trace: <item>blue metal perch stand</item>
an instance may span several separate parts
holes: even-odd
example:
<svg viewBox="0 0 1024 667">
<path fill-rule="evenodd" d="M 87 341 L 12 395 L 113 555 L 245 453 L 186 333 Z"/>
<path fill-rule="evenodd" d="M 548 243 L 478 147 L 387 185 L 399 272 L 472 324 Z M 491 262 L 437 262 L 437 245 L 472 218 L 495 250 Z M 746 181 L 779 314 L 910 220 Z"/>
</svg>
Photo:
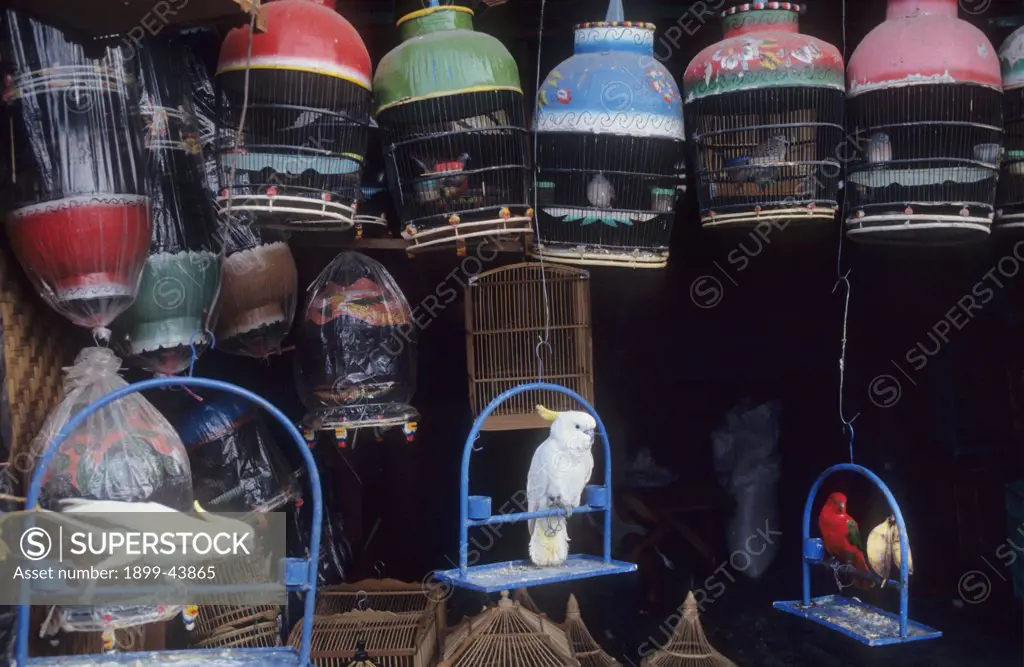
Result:
<svg viewBox="0 0 1024 667">
<path fill-rule="evenodd" d="M 600 576 L 627 573 L 637 570 L 635 564 L 612 560 L 611 555 L 611 512 L 612 508 L 610 447 L 605 428 L 597 412 L 581 395 L 558 384 L 536 382 L 515 387 L 501 394 L 491 401 L 476 419 L 464 445 L 460 487 L 460 543 L 458 568 L 435 572 L 435 578 L 453 586 L 489 593 Z M 500 404 L 516 395 L 535 390 L 553 391 L 573 398 L 595 418 L 604 455 L 604 484 L 586 486 L 583 506 L 576 508 L 573 513 L 603 513 L 603 556 L 573 554 L 562 566 L 536 567 L 529 559 L 469 566 L 469 528 L 517 523 L 550 516 L 564 516 L 566 511 L 559 509 L 491 515 L 491 497 L 469 495 L 469 477 L 470 461 L 475 442 L 485 421 Z"/>
<path fill-rule="evenodd" d="M 898 504 L 887 485 L 876 475 L 864 467 L 852 463 L 832 466 L 822 473 L 811 488 L 805 505 L 802 530 L 804 549 L 802 568 L 803 584 L 802 600 L 774 602 L 775 608 L 825 626 L 872 647 L 941 638 L 941 632 L 909 619 L 909 539 L 904 519 Z M 811 598 L 810 591 L 811 565 L 829 566 L 822 538 L 810 538 L 812 511 L 817 494 L 825 479 L 837 472 L 855 472 L 872 481 L 885 496 L 896 521 L 900 537 L 900 580 L 892 583 L 900 589 L 900 609 L 898 615 L 877 608 L 854 599 L 835 594 Z"/>
<path fill-rule="evenodd" d="M 99 410 L 125 396 L 145 390 L 180 386 L 223 391 L 251 401 L 271 414 L 285 428 L 301 454 L 306 465 L 313 505 L 309 550 L 310 558 L 286 558 L 283 576 L 285 589 L 305 593 L 304 615 L 308 620 L 314 617 L 317 567 L 321 535 L 322 495 L 318 471 L 313 458 L 301 434 L 280 410 L 258 395 L 232 384 L 216 380 L 188 377 L 169 377 L 142 381 L 112 392 L 86 407 L 72 418 L 49 445 L 35 468 L 26 500 L 26 509 L 37 505 L 45 471 L 64 440 L 90 416 Z M 115 665 L 200 665 L 207 667 L 309 667 L 313 622 L 304 623 L 299 650 L 292 648 L 188 650 L 72 656 L 40 657 L 29 658 L 29 606 L 23 603 L 19 608 L 14 664 L 20 667 L 35 666 L 72 667 L 107 667 Z M 242 592 L 253 587 L 244 585 L 218 586 L 218 593 Z M 138 593 L 160 593 L 159 587 L 133 590 Z M 21 584 L 24 601 L 29 582 Z"/>
</svg>

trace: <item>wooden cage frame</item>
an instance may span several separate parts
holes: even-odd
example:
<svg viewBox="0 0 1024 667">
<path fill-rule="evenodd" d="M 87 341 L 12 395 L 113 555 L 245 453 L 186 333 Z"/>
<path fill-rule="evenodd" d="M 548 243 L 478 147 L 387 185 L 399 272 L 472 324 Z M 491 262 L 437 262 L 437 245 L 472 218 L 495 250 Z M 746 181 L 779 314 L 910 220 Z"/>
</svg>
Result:
<svg viewBox="0 0 1024 667">
<path fill-rule="evenodd" d="M 479 415 L 486 405 L 505 390 L 538 379 L 537 355 L 547 346 L 542 379 L 573 389 L 589 402 L 594 402 L 593 357 L 589 272 L 574 266 L 526 262 L 501 267 L 480 273 L 468 281 L 465 304 L 467 339 L 467 360 L 470 402 L 474 415 Z M 509 430 L 545 428 L 550 425 L 533 411 L 537 403 L 554 410 L 579 409 L 572 399 L 553 391 L 525 392 L 506 401 L 484 422 L 483 430 Z M 546 331 L 548 335 L 548 346 L 540 345 Z M 545 299 L 550 315 L 545 324 Z"/>
</svg>

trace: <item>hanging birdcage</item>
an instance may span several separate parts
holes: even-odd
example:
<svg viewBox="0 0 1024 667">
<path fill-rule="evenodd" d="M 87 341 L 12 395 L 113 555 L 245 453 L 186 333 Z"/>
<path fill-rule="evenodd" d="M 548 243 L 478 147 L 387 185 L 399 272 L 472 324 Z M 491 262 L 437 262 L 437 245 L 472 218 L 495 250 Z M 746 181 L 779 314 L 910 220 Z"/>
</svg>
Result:
<svg viewBox="0 0 1024 667">
<path fill-rule="evenodd" d="M 247 27 L 236 28 L 227 35 L 221 50 L 216 79 L 231 101 L 225 117 L 232 128 L 244 127 L 235 144 L 221 150 L 219 157 L 222 187 L 218 201 L 232 212 L 253 213 L 258 224 L 295 231 L 350 229 L 357 206 L 367 143 L 371 96 L 370 88 L 371 62 L 366 47 L 354 27 L 336 11 L 334 0 L 273 0 L 262 7 L 268 31 L 251 34 Z"/>
<path fill-rule="evenodd" d="M 135 300 L 150 244 L 151 227 L 140 119 L 137 111 L 138 87 L 121 48 L 105 48 L 99 57 L 89 56 L 81 45 L 68 41 L 62 32 L 8 9 L 4 16 L 4 62 L 14 70 L 4 95 L 9 104 L 14 207 L 7 216 L 6 230 L 15 254 L 45 302 L 77 325 L 97 329 L 97 336 L 108 338 L 107 326 Z"/>
<path fill-rule="evenodd" d="M 867 35 L 850 58 L 848 70 L 847 116 L 850 141 L 854 144 L 846 181 L 848 202 L 846 226 L 849 237 L 858 241 L 911 245 L 953 244 L 982 240 L 988 235 L 993 218 L 1003 130 L 1003 103 L 1000 64 L 994 48 L 981 30 L 958 18 L 958 0 L 889 0 L 886 20 Z"/>
<path fill-rule="evenodd" d="M 176 39 L 156 38 L 144 41 L 136 51 L 141 86 L 139 108 L 145 125 L 146 173 L 152 198 L 153 235 L 136 302 L 114 322 L 115 343 L 129 363 L 154 373 L 173 374 L 186 370 L 212 341 L 214 301 L 219 290 L 221 276 L 220 253 L 216 238 L 217 219 L 213 202 L 209 199 L 199 129 L 193 109 L 188 78 L 180 66 L 186 55 L 182 44 Z"/>
<path fill-rule="evenodd" d="M 1018 28 L 1000 47 L 999 55 L 1002 73 L 1005 133 L 997 192 L 994 224 L 999 229 L 1008 229 L 1024 227 L 1024 28 Z"/>
<path fill-rule="evenodd" d="M 657 651 L 645 656 L 641 663 L 641 667 L 736 667 L 735 663 L 724 656 L 711 646 L 702 628 L 698 606 L 694 594 L 689 591 L 682 607 L 682 618 L 678 621 L 671 637 L 667 643 Z"/>
<path fill-rule="evenodd" d="M 683 81 L 687 122 L 691 134 L 702 223 L 705 227 L 748 225 L 780 220 L 833 220 L 837 209 L 841 164 L 837 151 L 842 141 L 844 93 L 843 60 L 838 48 L 819 39 L 799 33 L 799 15 L 803 6 L 792 2 L 755 2 L 729 7 L 721 13 L 725 39 L 703 50 L 687 67 Z"/>
<path fill-rule="evenodd" d="M 438 667 L 479 667 L 490 663 L 494 656 L 502 656 L 502 667 L 580 667 L 580 663 L 574 658 L 564 631 L 545 617 L 531 612 L 509 599 L 507 591 L 502 591 L 499 602 L 488 606 L 477 616 L 466 619 L 452 629 L 445 639 L 442 659 Z"/>
<path fill-rule="evenodd" d="M 674 212 L 684 133 L 680 92 L 670 72 L 653 57 L 655 25 L 624 21 L 620 0 L 610 0 L 606 21 L 575 26 L 575 54 L 552 70 L 538 92 L 536 117 L 538 180 L 536 190 L 539 239 L 533 254 L 551 261 L 575 264 L 658 268 L 666 266 Z"/>
<path fill-rule="evenodd" d="M 432 6 L 404 16 L 398 23 L 404 41 L 380 60 L 373 84 L 387 173 L 387 180 L 410 251 L 452 244 L 463 254 L 467 242 L 531 233 L 528 179 L 529 134 L 526 127 L 523 98 L 516 61 L 495 37 L 473 31 L 472 9 L 453 5 L 439 6 L 432 0 Z"/>
<path fill-rule="evenodd" d="M 620 663 L 603 650 L 593 637 L 582 618 L 578 603 L 574 595 L 570 594 L 566 610 L 566 617 L 562 627 L 569 641 L 573 655 L 579 662 L 582 667 L 620 667 Z"/>
<path fill-rule="evenodd" d="M 316 615 L 313 619 L 312 659 L 316 667 L 345 667 L 357 656 L 360 639 L 378 667 L 431 667 L 436 664 L 438 648 L 438 619 L 443 618 L 444 606 L 441 598 L 426 594 L 422 584 L 402 582 L 392 579 L 376 579 L 329 587 L 318 593 Z M 303 619 L 294 627 L 288 643 L 297 647 L 302 635 Z"/>
<path fill-rule="evenodd" d="M 537 376 L 538 364 L 543 360 L 544 378 L 570 388 L 592 402 L 594 391 L 589 272 L 572 266 L 520 263 L 487 271 L 469 278 L 466 299 L 467 355 L 471 408 L 476 416 L 498 395 Z M 537 391 L 520 394 L 502 403 L 484 422 L 483 430 L 503 430 L 547 427 L 547 423 L 534 410 L 539 403 L 557 411 L 577 409 L 574 399 L 558 392 Z"/>
</svg>

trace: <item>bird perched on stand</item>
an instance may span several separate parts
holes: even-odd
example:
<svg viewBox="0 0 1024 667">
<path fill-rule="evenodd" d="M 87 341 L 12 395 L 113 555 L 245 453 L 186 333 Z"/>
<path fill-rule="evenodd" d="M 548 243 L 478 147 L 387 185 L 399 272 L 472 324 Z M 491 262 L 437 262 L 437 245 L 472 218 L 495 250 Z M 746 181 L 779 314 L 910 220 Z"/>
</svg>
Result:
<svg viewBox="0 0 1024 667">
<path fill-rule="evenodd" d="M 548 438 L 536 449 L 532 459 L 527 482 L 528 512 L 534 512 L 550 509 L 564 509 L 567 516 L 553 516 L 528 521 L 528 528 L 530 533 L 529 552 L 530 559 L 536 566 L 551 566 L 563 564 L 568 556 L 568 538 L 566 521 L 572 510 L 580 505 L 584 489 L 590 479 L 594 463 L 591 448 L 595 437 L 596 421 L 590 414 L 575 411 L 555 412 L 538 405 L 535 410 L 544 419 L 552 422 Z"/>
<path fill-rule="evenodd" d="M 593 207 L 601 209 L 606 209 L 610 208 L 615 198 L 614 188 L 610 181 L 605 177 L 603 173 L 598 173 L 592 178 L 587 187 L 587 197 L 589 202 Z"/>
<path fill-rule="evenodd" d="M 902 560 L 900 546 L 900 533 L 894 516 L 891 516 L 871 530 L 867 539 L 866 552 L 867 559 L 871 568 L 882 580 L 881 586 L 884 587 L 888 581 L 892 568 L 900 569 Z M 913 563 L 912 556 L 908 543 L 908 574 L 913 574 Z"/>
<path fill-rule="evenodd" d="M 869 163 L 875 163 L 888 162 L 892 160 L 892 147 L 889 136 L 886 132 L 876 131 L 869 137 L 865 153 L 866 158 Z"/>
<path fill-rule="evenodd" d="M 857 522 L 847 514 L 847 499 L 844 493 L 835 492 L 830 494 L 819 514 L 818 525 L 826 550 L 840 563 L 850 565 L 862 572 L 871 574 L 866 560 L 864 546 Z M 861 588 L 870 588 L 871 584 L 860 577 L 854 577 L 854 584 Z"/>
<path fill-rule="evenodd" d="M 783 135 L 776 135 L 763 141 L 757 145 L 750 156 L 740 156 L 726 160 L 724 166 L 729 175 L 729 180 L 736 183 L 755 182 L 763 191 L 779 178 L 779 163 L 784 162 L 790 142 L 789 138 Z"/>
<path fill-rule="evenodd" d="M 453 161 L 436 161 L 431 164 L 414 156 L 411 157 L 417 164 L 421 170 L 421 175 L 439 176 L 436 180 L 432 179 L 424 184 L 430 189 L 437 188 L 443 197 L 449 199 L 454 199 L 468 192 L 469 185 L 467 176 L 463 173 L 470 158 L 469 153 L 463 152 Z"/>
</svg>

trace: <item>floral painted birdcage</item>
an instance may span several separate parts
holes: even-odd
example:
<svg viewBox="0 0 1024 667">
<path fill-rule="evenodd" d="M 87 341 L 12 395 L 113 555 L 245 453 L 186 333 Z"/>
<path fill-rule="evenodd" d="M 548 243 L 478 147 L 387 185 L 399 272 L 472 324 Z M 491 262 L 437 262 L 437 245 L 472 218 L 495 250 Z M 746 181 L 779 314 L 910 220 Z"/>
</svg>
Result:
<svg viewBox="0 0 1024 667">
<path fill-rule="evenodd" d="M 538 136 L 536 193 L 539 237 L 534 255 L 563 263 L 657 268 L 666 266 L 678 183 L 678 164 L 683 158 L 684 133 L 680 92 L 670 72 L 653 57 L 655 25 L 623 21 L 621 0 L 611 0 L 606 21 L 575 26 L 575 54 L 552 70 L 538 92 L 535 126 Z"/>
<path fill-rule="evenodd" d="M 492 656 L 501 656 L 502 667 L 580 667 L 580 663 L 573 657 L 571 647 L 564 631 L 544 616 L 533 613 L 510 599 L 507 591 L 502 591 L 499 602 L 488 606 L 477 616 L 469 618 L 452 628 L 445 638 L 442 658 L 438 667 L 481 667 L 494 661 Z"/>
<path fill-rule="evenodd" d="M 837 211 L 841 163 L 836 151 L 843 139 L 843 57 L 835 46 L 799 32 L 799 16 L 803 6 L 792 2 L 755 2 L 731 6 L 721 13 L 725 39 L 701 51 L 687 67 L 683 80 L 686 114 L 695 161 L 698 200 L 704 227 L 754 225 L 766 220 L 833 220 Z"/>
<path fill-rule="evenodd" d="M 468 282 L 466 300 L 467 357 L 471 408 L 477 416 L 491 401 L 504 392 L 536 377 L 539 363 L 543 362 L 543 375 L 546 380 L 568 387 L 589 401 L 593 401 L 594 389 L 589 272 L 573 266 L 523 263 L 498 268 L 473 276 Z M 508 430 L 545 427 L 549 424 L 535 412 L 535 405 L 542 404 L 556 411 L 577 409 L 574 399 L 556 392 L 534 391 L 517 395 L 502 403 L 484 422 L 483 430 Z"/>
<path fill-rule="evenodd" d="M 59 31 L 9 9 L 4 16 L 4 60 L 13 70 L 4 95 L 10 104 L 13 208 L 7 216 L 6 226 L 12 249 L 39 293 L 48 304 L 78 326 L 93 328 L 98 338 L 109 338 L 108 325 L 134 302 L 150 245 L 151 225 L 140 117 L 137 112 L 138 87 L 121 48 L 106 48 L 94 57 Z"/>
<path fill-rule="evenodd" d="M 994 225 L 999 229 L 1010 229 L 1024 227 L 1024 28 L 1019 28 L 1004 41 L 1000 48 L 999 55 L 1002 73 L 1005 133 L 997 192 Z"/>
<path fill-rule="evenodd" d="M 231 100 L 225 118 L 236 129 L 245 121 L 240 137 L 219 153 L 222 189 L 218 200 L 225 209 L 254 214 L 257 224 L 284 228 L 290 231 L 349 229 L 352 225 L 358 201 L 368 136 L 371 64 L 366 46 L 353 26 L 336 11 L 334 0 L 273 0 L 262 7 L 268 30 L 252 34 L 246 26 L 230 31 L 221 48 L 216 80 Z"/>
<path fill-rule="evenodd" d="M 217 216 L 208 192 L 198 124 L 194 113 L 188 79 L 181 67 L 186 52 L 178 39 L 156 38 L 144 42 L 136 50 L 141 86 L 139 106 L 144 122 L 147 176 L 151 193 L 153 236 L 137 299 L 114 323 L 115 342 L 129 363 L 154 373 L 171 374 L 185 371 L 212 341 L 214 304 L 221 282 L 220 248 L 216 238 Z"/>
<path fill-rule="evenodd" d="M 993 217 L 1003 131 L 1003 102 L 1000 64 L 995 49 L 981 30 L 958 18 L 957 0 L 888 0 L 886 20 L 868 34 L 851 57 L 847 71 L 847 129 L 854 147 L 846 178 L 846 228 L 851 240 L 906 245 L 944 245 L 983 240 L 989 233 Z"/>
<path fill-rule="evenodd" d="M 517 63 L 497 38 L 473 31 L 472 9 L 453 5 L 437 6 L 437 0 L 432 0 L 432 6 L 404 16 L 398 22 L 404 42 L 381 59 L 373 83 L 389 186 L 410 252 L 452 244 L 463 254 L 467 243 L 531 233 L 528 178 L 529 140 Z"/>
</svg>

